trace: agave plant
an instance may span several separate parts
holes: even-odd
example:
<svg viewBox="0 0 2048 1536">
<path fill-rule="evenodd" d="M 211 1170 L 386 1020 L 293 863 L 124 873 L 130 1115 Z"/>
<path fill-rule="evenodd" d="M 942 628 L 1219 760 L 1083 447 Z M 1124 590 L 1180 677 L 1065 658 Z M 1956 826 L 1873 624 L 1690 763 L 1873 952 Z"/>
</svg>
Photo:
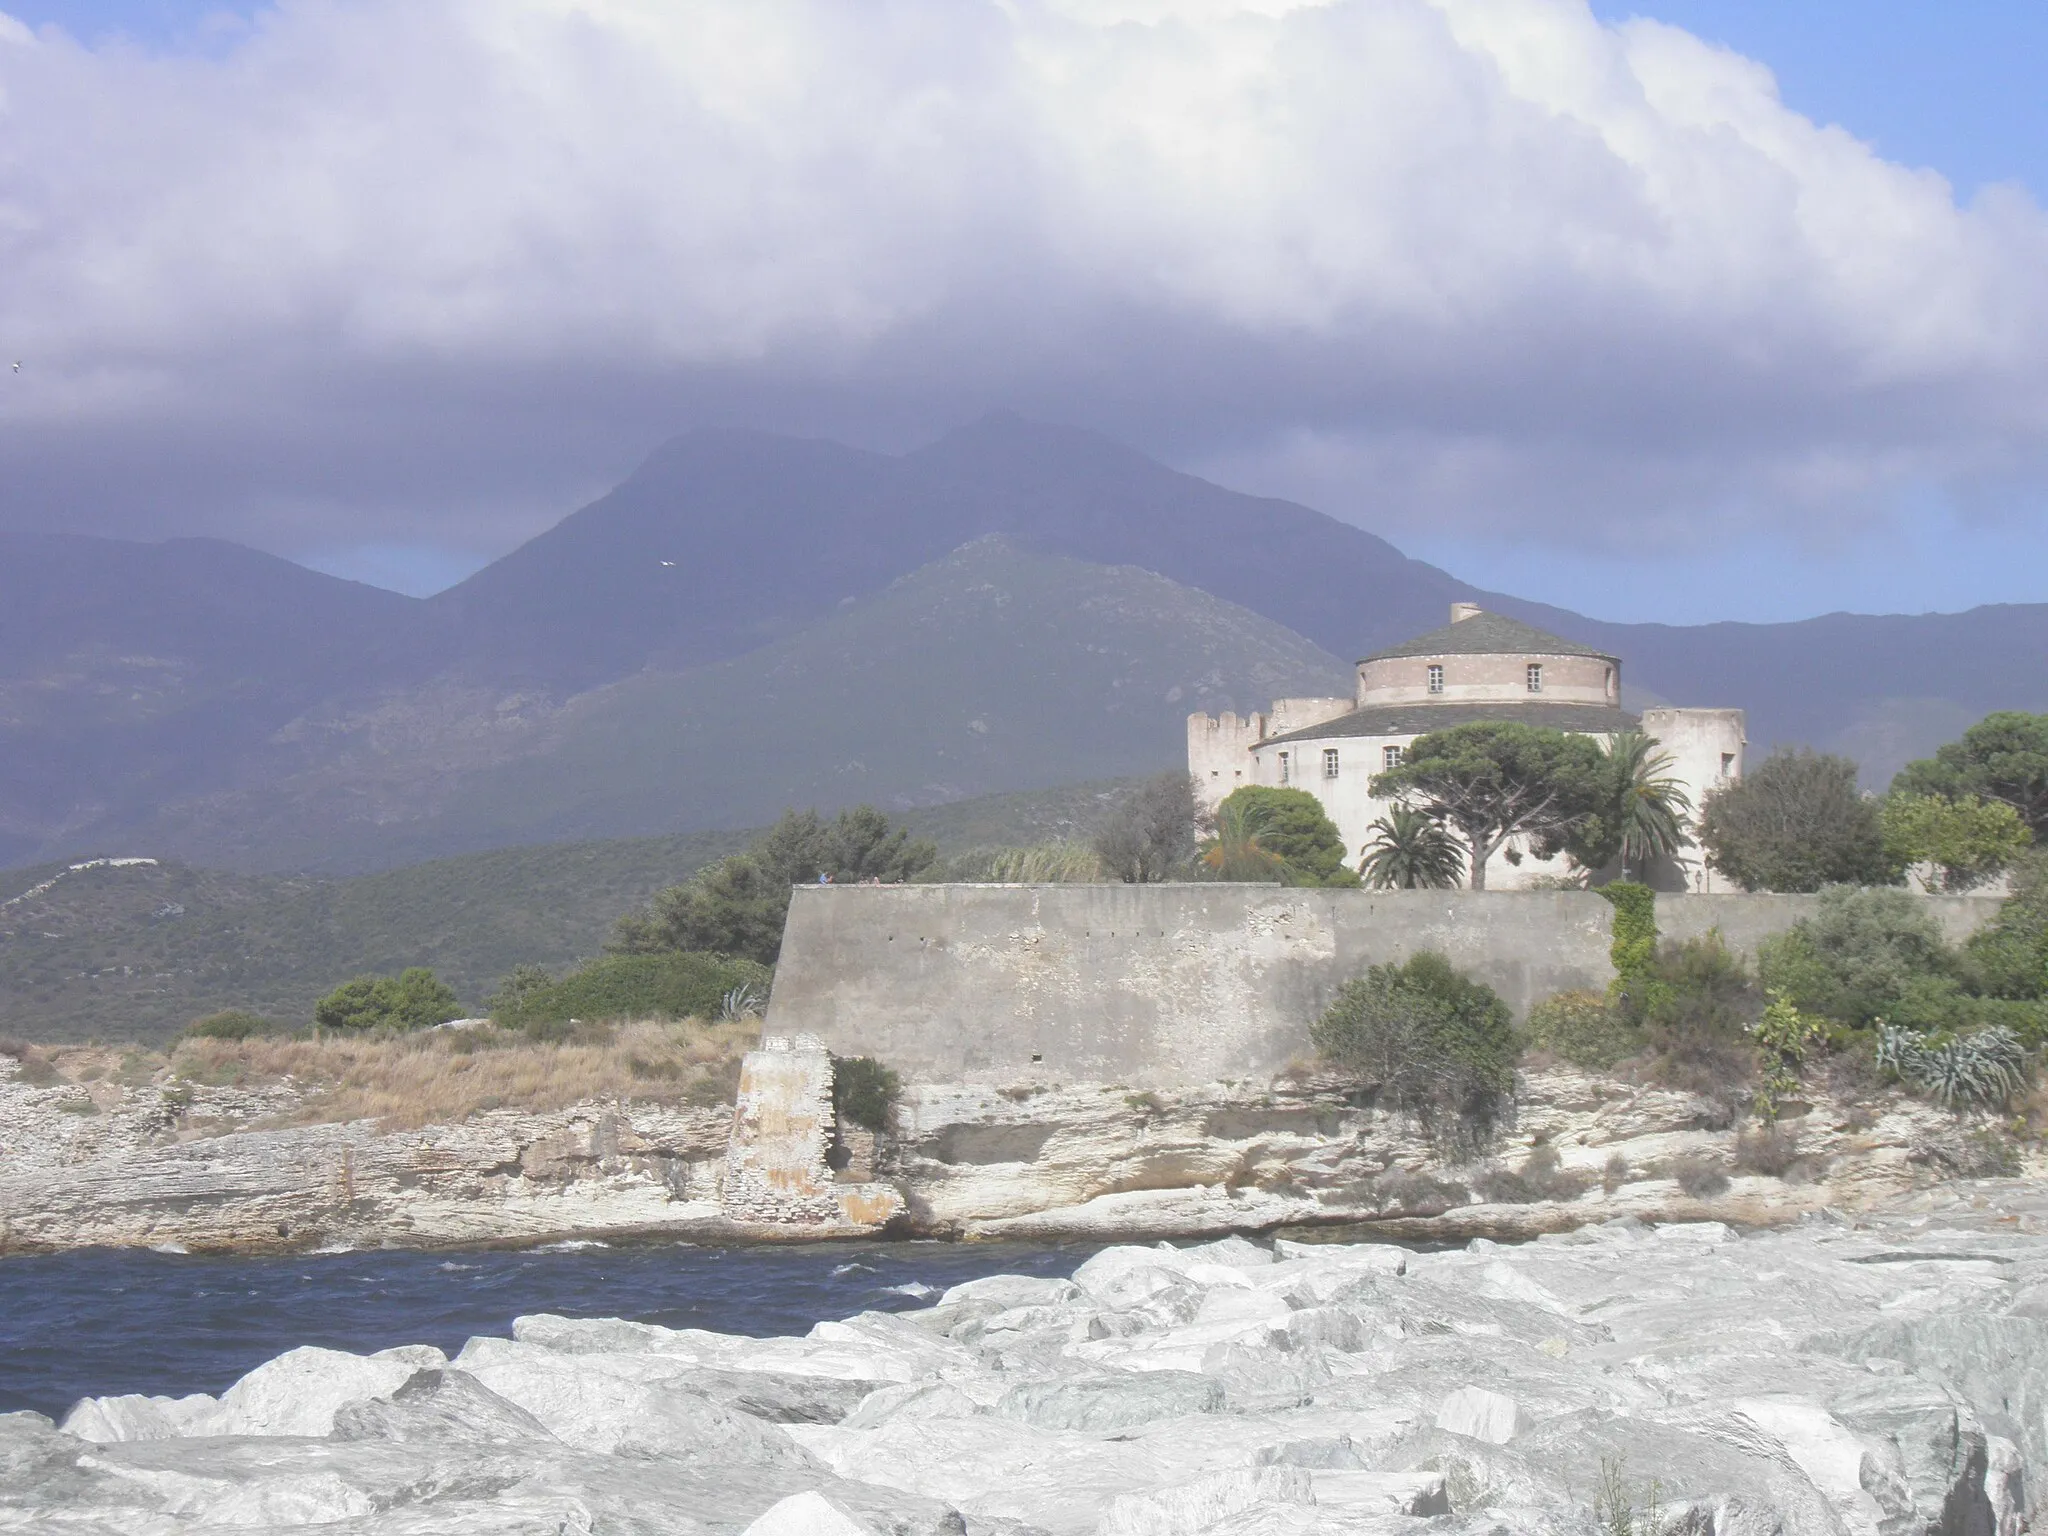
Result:
<svg viewBox="0 0 2048 1536">
<path fill-rule="evenodd" d="M 722 1022 L 737 1022 L 759 1017 L 764 1009 L 766 1000 L 752 982 L 748 982 L 729 990 L 723 995 L 720 1016 Z"/>
<path fill-rule="evenodd" d="M 1464 845 L 1443 823 L 1418 808 L 1396 804 L 1388 814 L 1371 823 L 1372 838 L 1364 846 L 1360 872 L 1366 885 L 1381 889 L 1448 888 L 1457 885 L 1466 867 L 1467 855 Z"/>
<path fill-rule="evenodd" d="M 1670 754 L 1658 751 L 1656 740 L 1639 731 L 1624 731 L 1612 737 L 1605 751 L 1616 775 L 1619 797 L 1616 809 L 1624 880 L 1656 858 L 1671 855 L 1688 842 L 1682 821 L 1693 805 L 1679 780 L 1671 775 L 1672 761 Z"/>
<path fill-rule="evenodd" d="M 2003 1026 L 1991 1026 L 1967 1035 L 1938 1037 L 1930 1041 L 1897 1026 L 1880 1025 L 1876 1053 L 1877 1064 L 1895 1073 L 1905 1084 L 1951 1108 L 1963 1105 L 2003 1103 L 2023 1088 L 2027 1078 L 2026 1051 L 2016 1034 Z"/>
</svg>

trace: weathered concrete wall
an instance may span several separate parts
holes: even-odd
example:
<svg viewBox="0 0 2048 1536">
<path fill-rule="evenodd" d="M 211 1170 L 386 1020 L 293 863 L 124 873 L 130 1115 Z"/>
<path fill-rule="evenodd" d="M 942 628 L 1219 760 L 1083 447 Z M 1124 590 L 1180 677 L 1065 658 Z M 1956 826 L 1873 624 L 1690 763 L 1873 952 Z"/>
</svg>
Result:
<svg viewBox="0 0 2048 1536">
<path fill-rule="evenodd" d="M 956 1082 L 1091 1081 L 1146 1087 L 1189 1085 L 1270 1073 L 1311 1054 L 1307 1028 L 1342 983 L 1372 965 L 1433 948 L 1498 990 L 1521 1017 L 1532 1002 L 1564 989 L 1604 987 L 1609 979 L 1610 906 L 1588 892 L 1330 891 L 1220 884 L 802 887 L 794 893 L 768 1023 L 774 1034 L 816 1034 L 836 1053 L 873 1055 L 919 1080 Z M 1813 897 L 1665 896 L 1658 903 L 1660 928 L 1678 939 L 1718 927 L 1743 951 L 1812 910 Z M 1989 898 L 1927 898 L 1952 936 L 1968 932 L 1996 909 Z"/>
</svg>

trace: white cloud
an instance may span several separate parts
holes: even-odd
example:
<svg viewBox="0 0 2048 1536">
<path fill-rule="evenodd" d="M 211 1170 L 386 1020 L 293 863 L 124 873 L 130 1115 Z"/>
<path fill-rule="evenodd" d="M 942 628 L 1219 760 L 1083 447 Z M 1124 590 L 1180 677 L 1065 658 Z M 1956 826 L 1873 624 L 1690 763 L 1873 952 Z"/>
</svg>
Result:
<svg viewBox="0 0 2048 1536">
<path fill-rule="evenodd" d="M 876 0 L 285 0 L 218 58 L 86 50 L 56 32 L 0 31 L 0 347 L 33 362 L 2 396 L 8 466 L 33 517 L 87 498 L 128 529 L 170 513 L 259 538 L 266 518 L 311 519 L 307 536 L 489 540 L 493 516 L 523 522 L 688 420 L 721 414 L 879 435 L 917 433 L 998 403 L 1089 422 L 1256 485 L 1288 488 L 1377 524 L 1668 548 L 1745 521 L 1832 530 L 1905 491 L 2038 482 L 2048 413 L 2048 221 L 2022 193 L 1997 189 L 1960 208 L 1947 185 L 1785 109 L 1765 68 L 1650 21 L 1605 28 L 1576 0 Z"/>
</svg>

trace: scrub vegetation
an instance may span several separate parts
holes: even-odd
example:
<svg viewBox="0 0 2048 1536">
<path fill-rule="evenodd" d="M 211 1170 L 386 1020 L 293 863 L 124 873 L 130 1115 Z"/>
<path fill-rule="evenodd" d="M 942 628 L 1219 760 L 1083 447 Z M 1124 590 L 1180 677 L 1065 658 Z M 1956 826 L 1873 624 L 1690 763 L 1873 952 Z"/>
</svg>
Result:
<svg viewBox="0 0 2048 1536">
<path fill-rule="evenodd" d="M 279 1105 L 269 1117 L 240 1122 L 240 1128 L 375 1119 L 391 1130 L 458 1121 L 495 1110 L 542 1113 L 590 1102 L 662 1103 L 713 1108 L 730 1105 L 740 1056 L 758 1041 L 758 1021 L 586 1023 L 553 1040 L 488 1026 L 457 1030 L 231 1039 L 194 1035 L 180 1040 L 167 1052 L 102 1045 L 18 1046 L 26 1080 L 49 1087 L 65 1082 L 159 1088 L 170 1105 L 189 1104 L 194 1086 L 276 1091 Z"/>
</svg>

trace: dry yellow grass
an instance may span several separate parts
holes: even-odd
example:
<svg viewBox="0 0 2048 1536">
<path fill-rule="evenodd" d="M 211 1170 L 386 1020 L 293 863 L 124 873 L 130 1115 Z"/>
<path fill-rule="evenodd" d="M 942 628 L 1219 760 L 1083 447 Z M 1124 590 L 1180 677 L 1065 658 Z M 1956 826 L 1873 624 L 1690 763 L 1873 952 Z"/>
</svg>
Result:
<svg viewBox="0 0 2048 1536">
<path fill-rule="evenodd" d="M 34 1052 L 40 1078 L 138 1087 L 153 1082 L 255 1088 L 288 1083 L 305 1096 L 294 1109 L 265 1123 L 313 1123 L 373 1118 L 394 1129 L 457 1121 L 494 1108 L 544 1113 L 591 1101 L 662 1102 L 714 1106 L 731 1104 L 741 1056 L 758 1042 L 759 1022 L 712 1024 L 693 1022 L 578 1026 L 565 1040 L 549 1042 L 494 1028 L 388 1036 L 179 1041 L 166 1056 L 118 1047 L 37 1047 Z"/>
</svg>

